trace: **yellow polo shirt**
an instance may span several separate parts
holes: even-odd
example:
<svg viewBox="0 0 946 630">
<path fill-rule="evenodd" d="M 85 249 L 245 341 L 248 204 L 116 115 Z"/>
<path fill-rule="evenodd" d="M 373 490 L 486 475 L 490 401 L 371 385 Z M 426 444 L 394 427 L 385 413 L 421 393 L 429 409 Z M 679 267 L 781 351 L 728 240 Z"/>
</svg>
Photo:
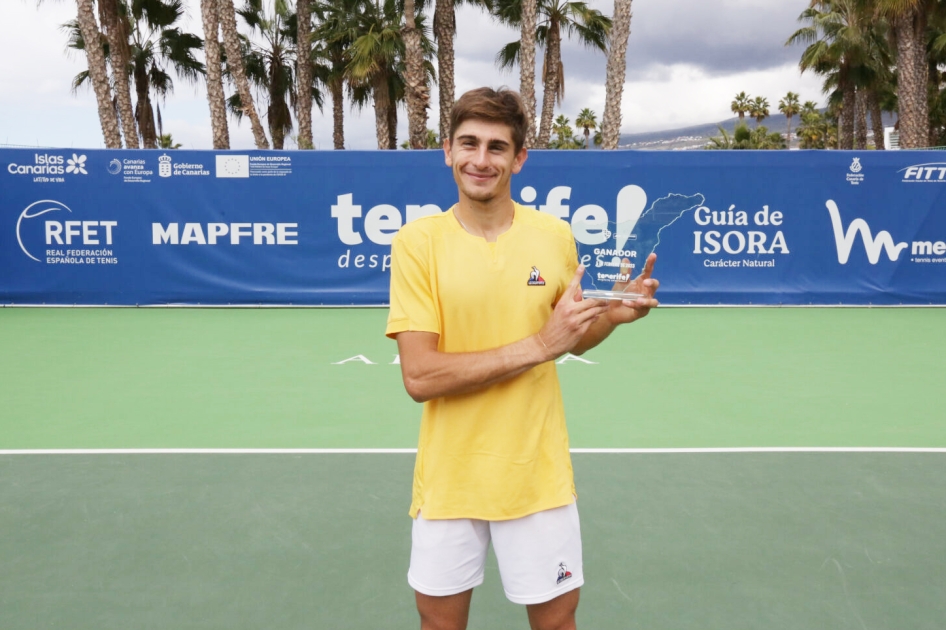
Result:
<svg viewBox="0 0 946 630">
<path fill-rule="evenodd" d="M 516 204 L 512 227 L 492 244 L 463 230 L 452 211 L 419 219 L 402 227 L 392 243 L 391 302 L 386 334 L 393 338 L 404 330 L 438 333 L 440 352 L 473 352 L 507 345 L 536 333 L 546 322 L 577 268 L 577 254 L 570 226 L 560 219 Z M 424 403 L 414 478 L 411 517 L 422 511 L 426 519 L 470 518 L 505 521 L 571 503 L 575 492 L 562 399 L 554 362 L 547 362 L 517 376 L 477 392 L 435 399 Z"/>
</svg>

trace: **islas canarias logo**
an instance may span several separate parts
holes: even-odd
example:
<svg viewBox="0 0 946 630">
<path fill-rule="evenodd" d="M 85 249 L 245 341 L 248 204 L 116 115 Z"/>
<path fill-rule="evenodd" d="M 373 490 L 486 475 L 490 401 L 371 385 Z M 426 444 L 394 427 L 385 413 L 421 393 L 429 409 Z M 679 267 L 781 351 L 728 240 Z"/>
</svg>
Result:
<svg viewBox="0 0 946 630">
<path fill-rule="evenodd" d="M 87 156 L 73 153 L 71 157 L 65 157 L 61 155 L 40 153 L 34 153 L 33 158 L 33 164 L 27 164 L 11 163 L 7 165 L 7 171 L 12 175 L 61 175 L 65 174 L 88 175 L 86 167 Z"/>
</svg>

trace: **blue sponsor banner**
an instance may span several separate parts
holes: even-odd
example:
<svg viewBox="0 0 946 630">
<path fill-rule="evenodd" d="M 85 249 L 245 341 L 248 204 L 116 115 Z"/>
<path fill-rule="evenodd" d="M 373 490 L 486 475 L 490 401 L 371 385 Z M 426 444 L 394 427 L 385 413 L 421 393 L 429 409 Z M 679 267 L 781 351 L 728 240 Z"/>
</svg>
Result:
<svg viewBox="0 0 946 630">
<path fill-rule="evenodd" d="M 0 304 L 217 304 L 375 305 L 388 303 L 391 238 L 404 223 L 450 208 L 458 192 L 440 151 L 342 152 L 230 152 L 70 150 L 0 150 Z M 935 152 L 744 151 L 666 152 L 534 151 L 512 185 L 513 199 L 571 222 L 583 252 L 600 240 L 594 225 L 628 224 L 627 247 L 645 243 L 658 254 L 659 299 L 667 304 L 946 304 L 946 154 Z"/>
</svg>

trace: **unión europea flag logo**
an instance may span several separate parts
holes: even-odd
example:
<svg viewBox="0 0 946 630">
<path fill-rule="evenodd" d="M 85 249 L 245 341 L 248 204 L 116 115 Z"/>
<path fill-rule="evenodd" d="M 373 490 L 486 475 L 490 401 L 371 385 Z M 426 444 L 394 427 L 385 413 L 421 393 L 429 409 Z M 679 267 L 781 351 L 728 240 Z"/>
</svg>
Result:
<svg viewBox="0 0 946 630">
<path fill-rule="evenodd" d="M 249 178 L 249 155 L 216 155 L 216 177 L 221 178 Z"/>
</svg>

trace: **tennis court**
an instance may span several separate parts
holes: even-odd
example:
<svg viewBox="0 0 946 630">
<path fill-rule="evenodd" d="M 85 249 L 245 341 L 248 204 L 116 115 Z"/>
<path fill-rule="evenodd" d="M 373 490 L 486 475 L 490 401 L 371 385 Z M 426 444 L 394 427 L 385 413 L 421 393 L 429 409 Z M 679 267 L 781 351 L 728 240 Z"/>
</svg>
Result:
<svg viewBox="0 0 946 630">
<path fill-rule="evenodd" d="M 196 309 L 2 308 L 0 317 L 0 628 L 413 628 L 418 622 L 405 576 L 410 542 L 410 483 L 420 411 L 402 389 L 395 343 L 383 337 L 386 309 Z M 946 442 L 942 366 L 946 350 L 946 311 L 938 308 L 677 308 L 660 310 L 581 358 L 560 359 L 583 527 L 586 581 L 579 610 L 581 628 L 640 628 L 941 628 L 946 615 Z M 525 612 L 504 599 L 494 560 L 474 598 L 471 629 L 526 627 Z"/>
</svg>

